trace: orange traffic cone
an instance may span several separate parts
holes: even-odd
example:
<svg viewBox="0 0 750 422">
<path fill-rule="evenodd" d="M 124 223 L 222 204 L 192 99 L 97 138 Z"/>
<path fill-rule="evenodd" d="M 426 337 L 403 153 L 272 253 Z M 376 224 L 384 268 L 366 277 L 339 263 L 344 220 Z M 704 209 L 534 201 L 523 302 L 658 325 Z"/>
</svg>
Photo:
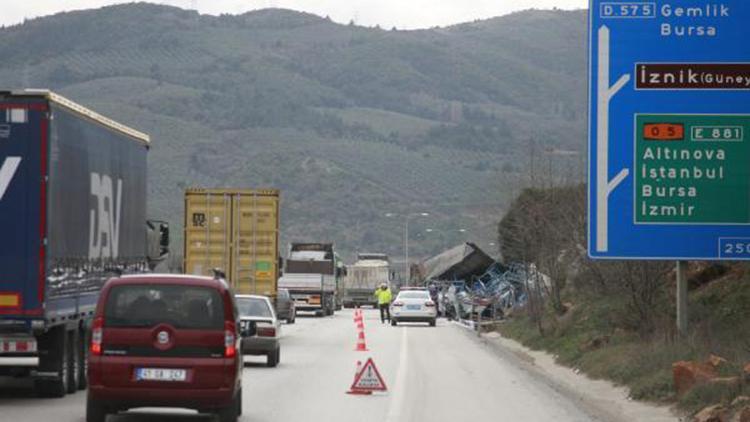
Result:
<svg viewBox="0 0 750 422">
<path fill-rule="evenodd" d="M 364 331 L 359 331 L 358 336 L 357 344 L 355 350 L 356 351 L 368 351 L 366 345 Z"/>
<path fill-rule="evenodd" d="M 364 324 L 362 320 L 361 319 L 357 321 L 357 325 L 356 326 L 358 330 L 363 331 L 364 329 Z"/>
<path fill-rule="evenodd" d="M 361 395 L 369 395 L 373 393 L 370 391 L 357 390 L 349 388 L 351 389 L 345 393 L 348 393 L 346 394 Z M 362 363 L 361 361 L 357 361 L 356 366 L 354 377 L 355 383 L 362 370 Z"/>
</svg>

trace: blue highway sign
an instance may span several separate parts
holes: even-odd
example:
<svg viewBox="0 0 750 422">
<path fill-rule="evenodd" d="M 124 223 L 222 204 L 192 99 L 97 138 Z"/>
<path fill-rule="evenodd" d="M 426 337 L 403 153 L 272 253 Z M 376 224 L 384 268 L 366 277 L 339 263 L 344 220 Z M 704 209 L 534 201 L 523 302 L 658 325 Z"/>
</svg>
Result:
<svg viewBox="0 0 750 422">
<path fill-rule="evenodd" d="M 702 1 L 609 1 L 591 0 L 589 21 L 589 215 L 588 251 L 592 258 L 617 259 L 728 259 L 750 259 L 750 41 L 750 0 Z"/>
</svg>

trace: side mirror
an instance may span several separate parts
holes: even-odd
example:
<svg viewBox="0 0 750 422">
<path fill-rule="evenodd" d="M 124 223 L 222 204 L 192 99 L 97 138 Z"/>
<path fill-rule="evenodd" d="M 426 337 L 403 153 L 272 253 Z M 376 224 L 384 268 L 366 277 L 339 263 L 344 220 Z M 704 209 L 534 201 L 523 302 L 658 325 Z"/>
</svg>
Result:
<svg viewBox="0 0 750 422">
<path fill-rule="evenodd" d="M 149 220 L 146 222 L 147 230 L 146 236 L 147 248 L 147 255 L 151 269 L 153 269 L 159 263 L 165 260 L 169 254 L 169 244 L 170 240 L 169 231 L 169 224 L 166 222 L 153 220 Z"/>
<path fill-rule="evenodd" d="M 165 222 L 160 222 L 159 226 L 160 236 L 160 242 L 159 242 L 161 250 L 161 256 L 165 256 L 169 254 L 170 240 L 170 233 L 169 224 Z"/>
<path fill-rule="evenodd" d="M 241 321 L 240 326 L 240 333 L 241 337 L 250 337 L 256 334 L 256 322 L 252 321 Z"/>
</svg>

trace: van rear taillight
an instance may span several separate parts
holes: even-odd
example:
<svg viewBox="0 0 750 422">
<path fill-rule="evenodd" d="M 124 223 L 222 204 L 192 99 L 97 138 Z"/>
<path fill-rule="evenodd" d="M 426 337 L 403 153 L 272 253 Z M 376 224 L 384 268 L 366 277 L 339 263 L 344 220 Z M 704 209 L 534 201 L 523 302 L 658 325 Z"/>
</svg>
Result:
<svg viewBox="0 0 750 422">
<path fill-rule="evenodd" d="M 225 344 L 224 357 L 233 357 L 237 354 L 236 339 L 236 324 L 232 322 L 225 322 Z"/>
<path fill-rule="evenodd" d="M 90 353 L 93 355 L 98 356 L 102 354 L 103 325 L 103 317 L 96 317 L 93 322 L 91 336 Z"/>
<path fill-rule="evenodd" d="M 257 328 L 257 335 L 260 337 L 273 337 L 276 335 L 276 331 L 275 327 L 270 327 L 260 326 L 258 327 Z"/>
</svg>

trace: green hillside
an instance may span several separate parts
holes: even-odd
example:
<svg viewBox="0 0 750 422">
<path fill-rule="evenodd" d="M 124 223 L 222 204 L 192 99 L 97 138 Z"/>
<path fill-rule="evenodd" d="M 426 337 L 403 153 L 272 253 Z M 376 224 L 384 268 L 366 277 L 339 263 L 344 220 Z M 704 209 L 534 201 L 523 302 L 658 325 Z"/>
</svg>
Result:
<svg viewBox="0 0 750 422">
<path fill-rule="evenodd" d="M 557 177 L 579 176 L 585 142 L 585 12 L 532 11 L 445 28 L 414 31 L 385 30 L 338 24 L 310 14 L 273 9 L 238 15 L 208 16 L 171 7 L 139 3 L 54 15 L 0 30 L 0 87 L 47 87 L 152 135 L 153 146 L 149 161 L 150 215 L 170 220 L 176 229 L 176 243 L 181 242 L 182 191 L 188 186 L 276 187 L 282 189 L 283 242 L 302 239 L 335 241 L 348 257 L 357 249 L 382 250 L 396 256 L 403 254 L 403 218 L 385 218 L 384 213 L 432 212 L 429 218 L 412 222 L 411 255 L 422 256 L 455 242 L 470 240 L 488 243 L 494 238 L 494 222 L 528 178 L 529 166 Z M 577 151 L 581 154 L 552 156 L 544 151 Z M 427 235 L 425 228 L 439 229 Z"/>
</svg>

